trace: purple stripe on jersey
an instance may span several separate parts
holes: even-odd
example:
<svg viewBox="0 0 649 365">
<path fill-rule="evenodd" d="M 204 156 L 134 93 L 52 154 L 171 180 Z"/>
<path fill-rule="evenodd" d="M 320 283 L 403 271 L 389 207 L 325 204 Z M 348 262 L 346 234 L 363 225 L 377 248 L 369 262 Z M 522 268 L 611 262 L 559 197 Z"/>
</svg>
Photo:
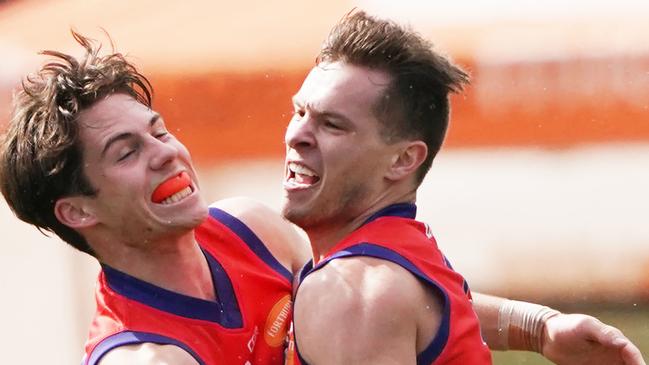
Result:
<svg viewBox="0 0 649 365">
<path fill-rule="evenodd" d="M 96 365 L 106 353 L 115 348 L 122 346 L 133 345 L 145 343 L 153 343 L 163 345 L 174 345 L 180 347 L 193 357 L 200 365 L 204 365 L 205 363 L 189 346 L 175 339 L 153 333 L 129 331 L 125 331 L 110 336 L 101 341 L 93 350 L 85 363 L 87 365 Z"/>
<path fill-rule="evenodd" d="M 313 260 L 311 259 L 303 266 L 299 273 L 298 282 L 299 283 L 301 283 L 304 279 L 313 269 Z"/>
<path fill-rule="evenodd" d="M 316 265 L 313 269 L 309 270 L 312 264 L 311 262 L 304 267 L 300 277 L 300 283 L 311 273 L 321 268 L 330 261 L 339 258 L 357 256 L 364 256 L 377 258 L 387 260 L 399 265 L 409 271 L 414 275 L 436 289 L 443 295 L 444 303 L 442 314 L 442 318 L 438 332 L 426 349 L 417 355 L 417 365 L 427 365 L 432 363 L 441 353 L 448 341 L 450 326 L 450 303 L 446 291 L 438 284 L 407 259 L 396 252 L 387 248 L 370 243 L 360 243 L 343 250 L 339 251 Z M 297 338 L 297 334 L 294 330 L 294 336 L 296 353 L 304 365 L 308 365 L 299 354 L 299 350 Z"/>
<path fill-rule="evenodd" d="M 368 218 L 363 224 L 363 225 L 375 220 L 381 217 L 389 216 L 393 216 L 412 219 L 415 219 L 416 215 L 417 209 L 416 205 L 412 203 L 398 203 L 386 207 L 378 211 Z"/>
<path fill-rule="evenodd" d="M 237 218 L 218 208 L 211 207 L 209 208 L 210 216 L 217 220 L 229 228 L 247 244 L 249 248 L 271 268 L 291 282 L 293 281 L 293 276 L 291 272 L 281 264 L 277 260 L 253 231 Z"/>
<path fill-rule="evenodd" d="M 452 265 L 451 263 L 445 255 L 442 255 L 446 265 L 452 270 L 454 270 Z"/>
<path fill-rule="evenodd" d="M 188 318 L 215 322 L 226 328 L 240 328 L 243 322 L 242 317 L 231 282 L 224 269 L 217 260 L 207 252 L 203 251 L 212 275 L 212 279 L 217 296 L 217 300 L 211 301 L 180 294 L 157 286 L 134 277 L 102 263 L 102 269 L 108 285 L 112 290 L 123 296 L 153 308 L 179 316 Z"/>
</svg>

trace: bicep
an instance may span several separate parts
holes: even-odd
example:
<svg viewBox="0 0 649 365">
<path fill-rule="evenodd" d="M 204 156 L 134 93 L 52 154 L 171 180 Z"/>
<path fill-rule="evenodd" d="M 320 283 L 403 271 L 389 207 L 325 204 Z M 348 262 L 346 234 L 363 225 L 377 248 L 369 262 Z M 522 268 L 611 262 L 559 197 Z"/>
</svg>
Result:
<svg viewBox="0 0 649 365">
<path fill-rule="evenodd" d="M 107 352 L 98 363 L 98 365 L 121 365 L 125 364 L 136 365 L 198 365 L 198 362 L 188 353 L 179 347 L 172 345 L 161 345 L 149 343 L 135 345 L 121 346 Z"/>
</svg>

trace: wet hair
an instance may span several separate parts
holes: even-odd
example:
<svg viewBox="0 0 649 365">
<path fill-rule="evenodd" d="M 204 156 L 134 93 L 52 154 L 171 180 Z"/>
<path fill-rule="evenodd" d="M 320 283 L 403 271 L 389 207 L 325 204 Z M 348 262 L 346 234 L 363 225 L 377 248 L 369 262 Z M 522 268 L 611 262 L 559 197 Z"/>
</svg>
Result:
<svg viewBox="0 0 649 365">
<path fill-rule="evenodd" d="M 27 76 L 14 95 L 13 108 L 7 131 L 0 142 L 0 189 L 9 206 L 18 218 L 37 227 L 43 233 L 52 232 L 77 249 L 94 256 L 93 250 L 81 234 L 57 220 L 54 211 L 55 203 L 61 198 L 71 196 L 95 196 L 97 192 L 84 173 L 82 147 L 79 137 L 79 113 L 93 105 L 97 101 L 113 93 L 126 93 L 144 105 L 151 106 L 153 90 L 148 80 L 120 53 L 100 55 L 101 45 L 72 30 L 73 39 L 85 49 L 85 54 L 79 58 L 56 51 L 42 51 L 41 54 L 52 57 L 37 73 Z"/>
<path fill-rule="evenodd" d="M 465 84 L 470 83 L 468 74 L 450 61 L 447 57 L 434 51 L 432 45 L 415 32 L 391 21 L 378 19 L 360 11 L 353 11 L 347 15 L 332 29 L 317 58 L 317 63 L 340 61 L 354 65 L 387 72 L 391 79 L 382 96 L 374 107 L 375 114 L 382 125 L 381 136 L 388 142 L 406 139 L 416 139 L 424 141 L 428 148 L 428 156 L 417 171 L 417 184 L 421 182 L 431 166 L 435 156 L 441 148 L 448 126 L 450 110 L 449 93 L 462 91 Z"/>
</svg>

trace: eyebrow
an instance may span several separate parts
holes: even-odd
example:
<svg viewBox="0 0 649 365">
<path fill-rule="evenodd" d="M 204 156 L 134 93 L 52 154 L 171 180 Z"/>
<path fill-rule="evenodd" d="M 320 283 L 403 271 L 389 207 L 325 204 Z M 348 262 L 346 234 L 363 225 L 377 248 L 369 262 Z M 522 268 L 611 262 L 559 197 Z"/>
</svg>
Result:
<svg viewBox="0 0 649 365">
<path fill-rule="evenodd" d="M 103 148 L 101 154 L 102 159 L 110 147 L 116 142 L 127 139 L 133 136 L 133 132 L 124 132 L 111 137 L 106 143 Z M 152 127 L 161 117 L 159 113 L 154 113 L 154 114 L 149 121 L 149 126 Z"/>
<path fill-rule="evenodd" d="M 330 111 L 323 111 L 316 108 L 311 104 L 305 104 L 301 102 L 297 99 L 297 95 L 293 95 L 292 100 L 293 104 L 301 108 L 307 109 L 317 118 L 323 118 L 329 117 L 340 120 L 346 122 L 350 122 L 349 118 L 342 114 Z"/>
</svg>

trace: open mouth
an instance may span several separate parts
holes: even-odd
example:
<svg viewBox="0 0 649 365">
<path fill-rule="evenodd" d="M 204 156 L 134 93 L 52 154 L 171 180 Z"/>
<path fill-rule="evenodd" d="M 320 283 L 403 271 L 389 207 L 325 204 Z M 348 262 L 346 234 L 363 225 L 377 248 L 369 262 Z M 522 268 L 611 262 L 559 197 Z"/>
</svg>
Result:
<svg viewBox="0 0 649 365">
<path fill-rule="evenodd" d="M 179 174 L 161 183 L 152 194 L 151 201 L 157 204 L 171 204 L 179 201 L 190 195 L 193 191 L 191 179 L 187 173 L 184 171 Z"/>
<path fill-rule="evenodd" d="M 294 162 L 290 162 L 287 166 L 288 170 L 287 185 L 291 188 L 306 188 L 311 186 L 315 184 L 321 180 L 317 173 L 305 166 Z"/>
</svg>

